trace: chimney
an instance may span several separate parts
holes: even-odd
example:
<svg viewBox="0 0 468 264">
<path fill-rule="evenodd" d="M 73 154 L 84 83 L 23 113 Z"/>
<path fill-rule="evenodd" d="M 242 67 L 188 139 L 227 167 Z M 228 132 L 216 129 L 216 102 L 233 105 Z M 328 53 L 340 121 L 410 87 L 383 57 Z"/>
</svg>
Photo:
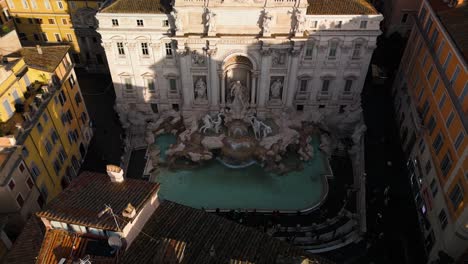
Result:
<svg viewBox="0 0 468 264">
<path fill-rule="evenodd" d="M 40 45 L 36 45 L 37 50 L 38 54 L 42 55 L 43 53 L 42 49 Z"/>
<path fill-rule="evenodd" d="M 126 207 L 122 213 L 122 217 L 123 216 L 127 218 L 134 218 L 136 214 L 136 210 L 135 209 L 131 204 L 132 203 L 128 203 L 127 207 Z"/>
<path fill-rule="evenodd" d="M 109 176 L 112 182 L 122 182 L 124 181 L 124 177 L 123 176 L 124 172 L 119 166 L 113 165 L 107 165 L 106 169 Z"/>
</svg>

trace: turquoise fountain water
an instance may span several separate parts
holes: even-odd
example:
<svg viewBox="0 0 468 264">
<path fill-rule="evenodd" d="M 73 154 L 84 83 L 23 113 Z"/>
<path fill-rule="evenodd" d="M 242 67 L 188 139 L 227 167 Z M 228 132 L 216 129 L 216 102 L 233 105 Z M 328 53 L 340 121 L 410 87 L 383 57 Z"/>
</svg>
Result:
<svg viewBox="0 0 468 264">
<path fill-rule="evenodd" d="M 213 160 L 204 165 L 197 168 L 188 170 L 182 169 L 174 171 L 162 167 L 156 179 L 161 185 L 159 197 L 196 208 L 215 209 L 252 209 L 269 211 L 274 210 L 289 211 L 306 210 L 319 204 L 327 188 L 325 175 L 330 173 L 326 165 L 325 158 L 318 149 L 319 140 L 315 138 L 312 143 L 314 147 L 314 157 L 311 161 L 305 162 L 303 170 L 295 171 L 282 175 L 266 172 L 260 165 L 256 164 L 240 169 L 235 169 L 227 167 L 217 160 Z M 169 145 L 175 142 L 175 137 L 171 135 L 162 135 L 155 140 L 165 158 L 165 152 Z"/>
</svg>

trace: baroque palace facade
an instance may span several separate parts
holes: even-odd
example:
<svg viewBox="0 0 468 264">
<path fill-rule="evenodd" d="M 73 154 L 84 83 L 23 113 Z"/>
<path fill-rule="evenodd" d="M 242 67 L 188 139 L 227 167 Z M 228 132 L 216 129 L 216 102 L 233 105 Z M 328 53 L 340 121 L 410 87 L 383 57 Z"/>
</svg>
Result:
<svg viewBox="0 0 468 264">
<path fill-rule="evenodd" d="M 116 93 L 116 107 L 121 117 L 129 115 L 131 119 L 147 120 L 156 114 L 169 109 L 180 110 L 184 118 L 209 112 L 213 113 L 230 107 L 234 98 L 233 91 L 242 90 L 243 102 L 256 112 L 259 117 L 268 117 L 275 113 L 294 110 L 306 114 L 319 109 L 336 113 L 343 112 L 349 105 L 359 105 L 361 93 L 372 53 L 376 46 L 376 37 L 381 34 L 379 27 L 383 17 L 365 0 L 306 1 L 284 0 L 244 0 L 200 1 L 178 0 L 167 6 L 158 0 L 118 0 L 99 11 L 96 17 L 99 22 L 98 31 L 101 35 Z"/>
</svg>

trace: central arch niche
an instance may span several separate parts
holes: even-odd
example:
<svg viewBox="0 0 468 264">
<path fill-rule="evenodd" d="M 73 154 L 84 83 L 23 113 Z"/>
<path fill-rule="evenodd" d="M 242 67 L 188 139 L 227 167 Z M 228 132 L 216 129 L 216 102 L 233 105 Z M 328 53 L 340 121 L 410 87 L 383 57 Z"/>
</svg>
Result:
<svg viewBox="0 0 468 264">
<path fill-rule="evenodd" d="M 222 94 L 222 102 L 228 106 L 232 104 L 234 97 L 231 92 L 232 86 L 239 81 L 243 88 L 243 93 L 244 103 L 254 104 L 254 98 L 253 85 L 255 85 L 253 81 L 253 67 L 252 63 L 248 57 L 240 55 L 236 55 L 226 59 L 223 64 L 223 82 L 221 94 Z"/>
</svg>

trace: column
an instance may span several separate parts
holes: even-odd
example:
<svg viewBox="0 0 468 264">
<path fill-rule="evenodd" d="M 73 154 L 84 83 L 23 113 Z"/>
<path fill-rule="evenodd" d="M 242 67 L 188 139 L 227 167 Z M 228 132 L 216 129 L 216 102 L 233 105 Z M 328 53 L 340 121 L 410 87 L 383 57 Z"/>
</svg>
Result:
<svg viewBox="0 0 468 264">
<path fill-rule="evenodd" d="M 183 106 L 183 110 L 187 110 L 191 108 L 193 95 L 192 93 L 192 89 L 191 78 L 189 69 L 187 61 L 187 58 L 191 58 L 188 56 L 188 52 L 185 48 L 183 49 L 178 49 L 176 53 L 179 61 L 179 74 L 181 82 L 180 81 L 181 86 Z"/>
<path fill-rule="evenodd" d="M 257 83 L 258 73 L 257 71 L 253 71 L 251 75 L 251 105 L 253 108 L 256 104 L 256 97 Z"/>
<path fill-rule="evenodd" d="M 213 54 L 211 53 L 206 57 L 208 57 L 209 77 L 209 94 L 208 92 L 209 98 L 210 110 L 218 110 L 219 106 L 219 79 L 217 69 L 217 65 L 216 61 L 212 59 Z"/>
<path fill-rule="evenodd" d="M 288 81 L 286 99 L 286 105 L 284 105 L 288 108 L 293 106 L 293 103 L 295 96 L 297 86 L 296 83 L 298 72 L 299 57 L 300 51 L 299 49 L 293 49 L 290 54 L 291 54 L 291 63 L 289 69 L 290 69 L 288 73 L 289 77 Z"/>
<path fill-rule="evenodd" d="M 221 106 L 224 107 L 226 102 L 225 91 L 225 74 L 223 70 L 219 70 L 218 73 L 219 78 L 221 81 L 220 89 L 221 91 Z"/>
<path fill-rule="evenodd" d="M 259 88 L 257 92 L 258 98 L 258 109 L 260 110 L 264 110 L 266 103 L 269 91 L 269 72 L 271 64 L 271 49 L 267 48 L 260 51 L 262 55 L 261 64 L 260 80 Z"/>
</svg>

